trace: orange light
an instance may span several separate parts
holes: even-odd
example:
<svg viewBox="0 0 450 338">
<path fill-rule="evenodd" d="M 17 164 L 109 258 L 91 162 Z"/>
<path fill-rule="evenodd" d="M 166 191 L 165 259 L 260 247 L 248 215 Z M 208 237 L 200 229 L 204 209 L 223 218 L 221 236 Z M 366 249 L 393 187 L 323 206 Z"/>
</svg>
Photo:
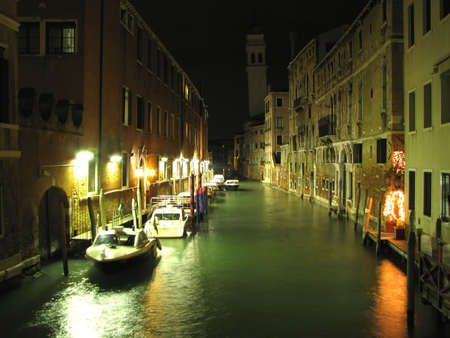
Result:
<svg viewBox="0 0 450 338">
<path fill-rule="evenodd" d="M 404 173 L 405 165 L 405 153 L 402 151 L 394 151 L 393 154 L 392 158 L 392 162 L 393 168 L 396 174 L 401 175 L 405 174 Z"/>
<path fill-rule="evenodd" d="M 405 220 L 404 192 L 400 190 L 395 191 L 391 191 L 386 194 L 385 203 L 383 214 L 384 216 L 396 221 L 404 222 Z"/>
</svg>

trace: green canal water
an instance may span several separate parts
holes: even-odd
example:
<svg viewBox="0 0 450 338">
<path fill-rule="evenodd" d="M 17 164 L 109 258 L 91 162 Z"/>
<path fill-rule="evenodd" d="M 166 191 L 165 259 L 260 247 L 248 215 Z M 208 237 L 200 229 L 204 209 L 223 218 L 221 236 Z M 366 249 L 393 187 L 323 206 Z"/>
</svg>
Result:
<svg viewBox="0 0 450 338">
<path fill-rule="evenodd" d="M 0 295 L 0 323 L 3 337 L 249 337 L 450 337 L 450 327 L 440 323 L 439 317 L 431 308 L 418 302 L 414 330 L 408 330 L 406 323 L 406 277 L 400 268 L 389 259 L 376 257 L 373 249 L 362 246 L 360 233 L 355 233 L 351 224 L 328 217 L 327 209 L 254 182 L 243 182 L 238 192 L 220 192 L 197 233 L 185 239 L 162 240 L 163 249 L 156 261 L 148 259 L 121 266 L 111 271 L 103 271 L 84 259 L 70 260 L 70 277 L 64 278 L 60 262 L 46 265 L 39 278 L 27 278 L 20 287 Z"/>
</svg>

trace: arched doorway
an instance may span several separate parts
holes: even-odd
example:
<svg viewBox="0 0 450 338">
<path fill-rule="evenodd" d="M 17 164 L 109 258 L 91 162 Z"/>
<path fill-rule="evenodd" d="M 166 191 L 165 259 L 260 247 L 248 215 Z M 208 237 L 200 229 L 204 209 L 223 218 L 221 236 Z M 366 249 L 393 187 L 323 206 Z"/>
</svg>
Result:
<svg viewBox="0 0 450 338">
<path fill-rule="evenodd" d="M 39 208 L 39 244 L 40 254 L 42 258 L 47 259 L 55 255 L 61 248 L 61 237 L 63 226 L 66 226 L 66 234 L 69 234 L 69 220 L 67 211 L 69 206 L 67 196 L 63 189 L 53 186 L 46 191 L 40 201 Z"/>
</svg>

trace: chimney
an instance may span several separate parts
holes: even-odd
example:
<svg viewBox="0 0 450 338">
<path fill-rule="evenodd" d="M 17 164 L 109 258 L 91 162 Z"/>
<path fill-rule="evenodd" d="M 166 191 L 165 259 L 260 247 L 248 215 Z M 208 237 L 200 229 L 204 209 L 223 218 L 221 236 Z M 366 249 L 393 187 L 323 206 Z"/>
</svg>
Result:
<svg viewBox="0 0 450 338">
<path fill-rule="evenodd" d="M 296 32 L 291 32 L 289 33 L 290 45 L 290 58 L 291 60 L 295 57 L 296 49 L 296 45 L 295 47 L 296 41 Z"/>
</svg>

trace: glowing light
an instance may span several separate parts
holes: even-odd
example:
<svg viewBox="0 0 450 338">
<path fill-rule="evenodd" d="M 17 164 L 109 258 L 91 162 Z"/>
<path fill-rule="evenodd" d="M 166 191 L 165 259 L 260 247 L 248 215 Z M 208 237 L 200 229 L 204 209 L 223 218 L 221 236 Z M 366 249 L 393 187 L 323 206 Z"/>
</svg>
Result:
<svg viewBox="0 0 450 338">
<path fill-rule="evenodd" d="M 147 171 L 147 175 L 151 177 L 155 176 L 156 172 L 154 169 L 151 169 Z"/>
<path fill-rule="evenodd" d="M 383 211 L 383 215 L 391 220 L 403 222 L 405 221 L 405 215 L 404 196 L 404 192 L 400 190 L 395 191 L 391 191 L 386 194 L 384 210 Z"/>
<path fill-rule="evenodd" d="M 72 161 L 73 165 L 73 173 L 75 178 L 78 179 L 82 179 L 82 178 L 87 176 L 88 172 L 88 162 L 83 160 L 77 160 L 77 159 Z"/>
<path fill-rule="evenodd" d="M 404 151 L 394 151 L 393 154 L 392 159 L 392 163 L 394 171 L 397 174 L 402 175 L 404 174 L 405 164 L 405 155 Z"/>
<path fill-rule="evenodd" d="M 168 158 L 166 157 L 162 157 L 161 160 L 163 162 L 167 162 L 168 160 Z"/>
<path fill-rule="evenodd" d="M 122 159 L 123 158 L 119 155 L 112 155 L 110 158 L 110 162 L 117 163 L 121 161 Z"/>
<path fill-rule="evenodd" d="M 86 151 L 81 151 L 76 154 L 76 159 L 80 161 L 90 161 L 94 156 L 92 152 Z"/>
<path fill-rule="evenodd" d="M 138 177 L 142 177 L 144 173 L 144 172 L 143 168 L 137 168 L 136 170 L 136 174 Z"/>
</svg>

